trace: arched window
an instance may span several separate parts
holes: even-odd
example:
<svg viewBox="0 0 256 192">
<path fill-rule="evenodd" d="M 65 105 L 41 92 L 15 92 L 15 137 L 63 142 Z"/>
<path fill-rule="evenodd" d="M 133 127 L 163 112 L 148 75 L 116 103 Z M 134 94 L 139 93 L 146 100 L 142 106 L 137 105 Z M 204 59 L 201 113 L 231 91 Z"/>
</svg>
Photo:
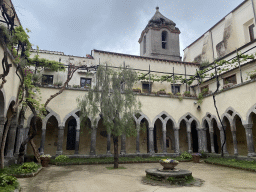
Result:
<svg viewBox="0 0 256 192">
<path fill-rule="evenodd" d="M 143 54 L 147 53 L 146 52 L 146 35 L 144 36 L 143 45 Z"/>
<path fill-rule="evenodd" d="M 162 33 L 162 47 L 163 49 L 167 49 L 167 33 L 168 32 L 164 31 Z"/>
</svg>

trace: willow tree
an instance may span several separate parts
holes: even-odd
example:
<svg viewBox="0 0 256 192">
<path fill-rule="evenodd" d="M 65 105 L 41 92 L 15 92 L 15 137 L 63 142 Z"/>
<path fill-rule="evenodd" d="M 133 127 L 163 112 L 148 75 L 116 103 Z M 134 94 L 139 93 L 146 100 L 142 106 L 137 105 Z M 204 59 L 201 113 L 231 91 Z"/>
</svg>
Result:
<svg viewBox="0 0 256 192">
<path fill-rule="evenodd" d="M 121 67 L 117 70 L 113 70 L 107 66 L 100 65 L 97 70 L 96 77 L 96 85 L 88 91 L 88 93 L 82 98 L 78 98 L 78 108 L 80 108 L 81 114 L 82 119 L 86 120 L 88 116 L 93 117 L 99 116 L 103 119 L 103 124 L 113 139 L 114 147 L 114 168 L 118 168 L 118 160 L 119 156 L 118 149 L 118 137 L 124 134 L 127 136 L 136 136 L 136 129 L 134 125 L 133 115 L 140 110 L 141 105 L 134 94 L 132 90 L 134 84 L 137 78 L 137 74 L 132 69 L 126 68 L 121 68 Z M 91 122 L 96 126 L 96 118 Z"/>
</svg>

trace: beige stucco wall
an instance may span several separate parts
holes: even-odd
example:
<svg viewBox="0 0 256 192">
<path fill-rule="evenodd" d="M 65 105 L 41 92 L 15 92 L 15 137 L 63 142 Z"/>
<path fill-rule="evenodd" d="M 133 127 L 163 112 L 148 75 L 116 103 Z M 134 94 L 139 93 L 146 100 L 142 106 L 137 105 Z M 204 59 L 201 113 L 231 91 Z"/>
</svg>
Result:
<svg viewBox="0 0 256 192">
<path fill-rule="evenodd" d="M 249 36 L 249 32 L 248 28 L 251 24 L 255 24 L 254 16 L 253 11 L 252 5 L 250 0 L 246 2 L 237 9 L 236 9 L 229 14 L 219 22 L 212 28 L 200 38 L 190 45 L 185 49 L 185 53 L 184 62 L 193 62 L 196 57 L 204 52 L 204 43 L 203 43 L 205 36 L 207 36 L 208 32 L 212 33 L 212 40 L 207 41 L 208 47 L 212 46 L 213 42 L 214 54 L 214 58 L 216 59 L 218 58 L 216 46 L 222 41 L 225 41 L 226 48 L 225 55 L 233 51 L 249 42 L 250 42 Z M 208 53 L 204 56 L 202 61 L 206 61 L 213 62 L 213 54 Z M 254 34 L 256 34 L 256 31 L 254 27 Z M 212 48 L 208 50 L 212 52 Z"/>
<path fill-rule="evenodd" d="M 11 66 L 10 69 L 9 73 L 6 78 L 5 78 L 7 82 L 4 85 L 1 91 L 2 91 L 5 97 L 4 100 L 5 98 L 4 104 L 5 102 L 5 116 L 9 107 L 10 102 L 13 101 L 15 102 L 16 100 L 18 88 L 20 81 L 17 75 L 16 74 L 16 66 L 17 65 L 13 64 L 13 61 L 9 55 L 8 53 L 8 64 L 12 64 L 12 68 Z M 4 56 L 4 49 L 2 44 L 0 47 L 0 60 L 1 62 Z M 3 69 L 4 68 L 0 67 L 0 74 L 3 74 Z M 2 83 L 2 80 L 0 80 L 0 83 Z M 18 73 L 19 75 L 19 72 Z"/>
</svg>

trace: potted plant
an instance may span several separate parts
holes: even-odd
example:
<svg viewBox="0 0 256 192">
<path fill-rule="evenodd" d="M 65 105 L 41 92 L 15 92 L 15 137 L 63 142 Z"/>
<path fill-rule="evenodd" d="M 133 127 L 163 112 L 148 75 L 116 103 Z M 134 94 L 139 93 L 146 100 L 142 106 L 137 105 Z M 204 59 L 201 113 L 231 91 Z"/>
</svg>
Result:
<svg viewBox="0 0 256 192">
<path fill-rule="evenodd" d="M 48 167 L 48 165 L 50 161 L 51 155 L 47 154 L 45 155 L 41 155 L 40 157 L 41 163 L 43 167 Z"/>
<path fill-rule="evenodd" d="M 199 163 L 200 157 L 201 157 L 201 153 L 193 153 L 192 155 L 192 159 L 194 163 Z"/>
<path fill-rule="evenodd" d="M 159 162 L 163 167 L 164 170 L 173 170 L 179 163 L 179 161 L 171 159 L 161 159 Z"/>
<path fill-rule="evenodd" d="M 166 94 L 165 89 L 161 89 L 156 93 L 159 95 L 165 95 Z"/>
<path fill-rule="evenodd" d="M 186 97 L 191 97 L 190 91 L 186 91 L 182 94 Z"/>
<path fill-rule="evenodd" d="M 132 92 L 141 93 L 141 89 L 140 88 L 136 88 L 132 90 L 134 91 Z"/>
</svg>

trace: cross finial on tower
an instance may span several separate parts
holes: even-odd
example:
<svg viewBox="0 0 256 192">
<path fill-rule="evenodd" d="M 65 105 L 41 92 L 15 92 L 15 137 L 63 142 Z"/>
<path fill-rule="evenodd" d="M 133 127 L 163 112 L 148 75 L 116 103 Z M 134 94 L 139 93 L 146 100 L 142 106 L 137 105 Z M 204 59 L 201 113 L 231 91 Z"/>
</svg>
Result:
<svg viewBox="0 0 256 192">
<path fill-rule="evenodd" d="M 157 5 L 156 10 L 157 13 L 159 11 L 159 7 Z"/>
</svg>

